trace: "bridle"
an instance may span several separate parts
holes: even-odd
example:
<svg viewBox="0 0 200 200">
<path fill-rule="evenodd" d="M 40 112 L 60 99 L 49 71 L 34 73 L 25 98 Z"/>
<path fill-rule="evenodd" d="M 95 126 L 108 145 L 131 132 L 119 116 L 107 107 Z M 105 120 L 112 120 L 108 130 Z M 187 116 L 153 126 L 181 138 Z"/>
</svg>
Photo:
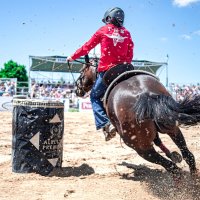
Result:
<svg viewBox="0 0 200 200">
<path fill-rule="evenodd" d="M 77 88 L 77 90 L 82 91 L 85 93 L 87 93 L 87 90 L 86 92 L 83 86 L 83 82 L 85 75 L 84 70 L 85 72 L 85 69 L 89 67 L 89 64 L 85 64 L 85 65 L 80 71 L 80 75 L 75 82 L 75 84 Z"/>
<path fill-rule="evenodd" d="M 79 72 L 80 72 L 80 76 L 79 76 L 76 81 L 75 79 L 72 72 L 70 63 L 69 62 L 68 60 L 68 64 L 70 72 L 72 75 L 74 82 L 74 83 L 76 87 L 76 92 L 77 96 L 85 96 L 83 95 L 89 92 L 87 91 L 86 91 L 84 86 L 83 85 L 83 81 L 85 77 L 85 70 L 91 66 L 95 67 L 95 73 L 93 73 L 93 81 L 95 81 L 98 75 L 97 70 L 97 66 L 93 65 L 90 61 L 89 63 L 89 59 L 88 55 L 85 55 L 85 62 L 82 62 L 78 60 L 75 60 L 75 61 L 80 63 L 84 65 Z"/>
</svg>

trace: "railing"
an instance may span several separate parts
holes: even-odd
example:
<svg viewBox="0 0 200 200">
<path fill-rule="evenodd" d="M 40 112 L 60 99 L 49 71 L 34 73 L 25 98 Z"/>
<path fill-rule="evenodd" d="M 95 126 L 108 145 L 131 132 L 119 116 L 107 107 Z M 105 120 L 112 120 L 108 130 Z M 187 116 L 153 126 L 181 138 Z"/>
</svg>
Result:
<svg viewBox="0 0 200 200">
<path fill-rule="evenodd" d="M 16 95 L 28 95 L 30 93 L 29 84 L 28 82 L 19 82 L 18 80 L 17 84 Z"/>
</svg>

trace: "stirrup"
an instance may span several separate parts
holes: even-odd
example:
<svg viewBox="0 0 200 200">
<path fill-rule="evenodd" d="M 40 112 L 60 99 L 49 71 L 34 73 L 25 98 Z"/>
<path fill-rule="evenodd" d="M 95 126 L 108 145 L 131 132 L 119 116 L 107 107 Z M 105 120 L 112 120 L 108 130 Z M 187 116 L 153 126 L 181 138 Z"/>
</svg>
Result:
<svg viewBox="0 0 200 200">
<path fill-rule="evenodd" d="M 103 129 L 103 132 L 105 136 L 105 141 L 108 141 L 112 139 L 112 138 L 116 136 L 116 131 L 115 127 L 111 124 L 106 125 Z"/>
</svg>

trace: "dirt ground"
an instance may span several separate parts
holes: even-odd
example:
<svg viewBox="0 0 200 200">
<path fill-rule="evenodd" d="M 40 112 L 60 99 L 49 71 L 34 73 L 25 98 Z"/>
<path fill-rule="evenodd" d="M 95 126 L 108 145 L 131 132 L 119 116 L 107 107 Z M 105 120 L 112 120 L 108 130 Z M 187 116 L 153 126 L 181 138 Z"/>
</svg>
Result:
<svg viewBox="0 0 200 200">
<path fill-rule="evenodd" d="M 136 152 L 129 148 L 120 140 L 119 136 L 108 142 L 105 142 L 101 131 L 96 131 L 94 126 L 92 113 L 65 113 L 65 125 L 63 147 L 63 158 L 62 171 L 55 169 L 47 176 L 43 176 L 33 173 L 16 173 L 12 172 L 12 163 L 11 159 L 12 149 L 12 112 L 0 112 L 0 120 L 1 124 L 0 129 L 0 199 L 3 200 L 23 200 L 27 199 L 32 200 L 60 200 L 64 199 L 77 200 L 145 200 L 183 199 L 186 200 L 200 199 L 200 185 L 194 184 L 189 175 L 189 170 L 184 160 L 178 166 L 182 168 L 184 175 L 184 179 L 181 183 L 181 187 L 178 189 L 174 187 L 174 182 L 168 173 L 161 167 L 155 164 L 150 163 L 139 157 Z M 200 169 L 200 126 L 186 128 L 182 129 L 189 148 L 195 156 L 198 168 Z M 172 142 L 167 135 L 162 135 L 161 137 L 165 144 L 172 150 L 178 150 Z M 163 155 L 160 150 L 156 149 Z"/>
</svg>

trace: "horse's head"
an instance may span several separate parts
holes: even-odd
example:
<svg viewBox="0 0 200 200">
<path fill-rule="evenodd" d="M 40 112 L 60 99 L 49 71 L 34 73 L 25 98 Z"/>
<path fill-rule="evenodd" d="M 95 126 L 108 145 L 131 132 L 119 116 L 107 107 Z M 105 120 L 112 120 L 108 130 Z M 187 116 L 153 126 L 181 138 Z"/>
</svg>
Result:
<svg viewBox="0 0 200 200">
<path fill-rule="evenodd" d="M 94 66 L 90 63 L 86 63 L 86 65 L 85 63 L 80 71 L 80 75 L 76 81 L 75 83 L 76 85 L 76 89 L 75 91 L 77 96 L 82 97 L 88 92 L 90 91 L 96 79 L 97 72 L 96 71 L 96 67 Z"/>
</svg>

